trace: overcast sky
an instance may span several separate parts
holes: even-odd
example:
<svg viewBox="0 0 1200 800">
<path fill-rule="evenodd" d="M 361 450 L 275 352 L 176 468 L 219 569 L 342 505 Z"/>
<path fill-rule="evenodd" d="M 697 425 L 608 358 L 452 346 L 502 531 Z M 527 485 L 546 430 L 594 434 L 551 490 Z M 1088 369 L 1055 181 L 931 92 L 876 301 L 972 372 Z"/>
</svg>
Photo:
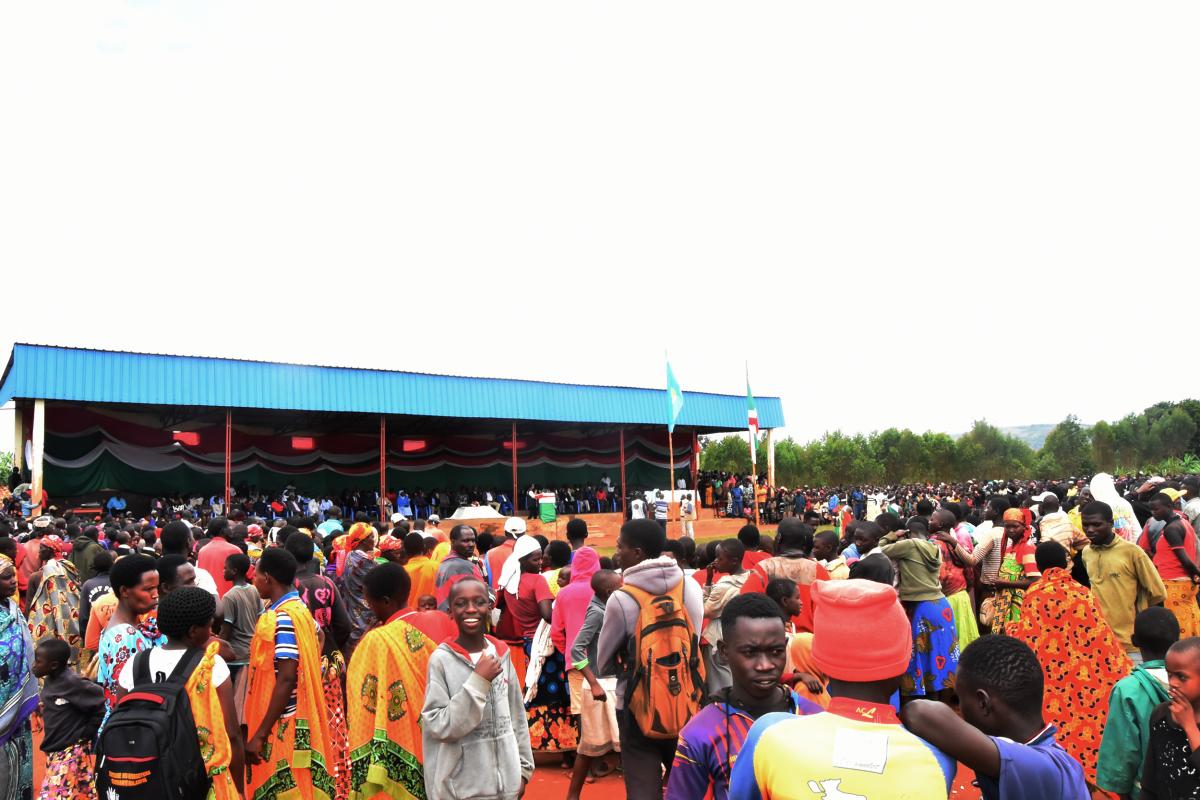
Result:
<svg viewBox="0 0 1200 800">
<path fill-rule="evenodd" d="M 581 382 L 662 386 L 664 347 L 684 388 L 742 394 L 747 357 L 756 394 L 783 396 L 790 434 L 805 440 L 830 429 L 868 431 L 893 425 L 958 432 L 980 417 L 1001 425 L 1119 417 L 1157 401 L 1197 394 L 1180 368 L 1195 334 L 1194 284 L 1200 243 L 1199 3 L 1032 2 L 528 2 L 147 2 L 62 4 L 16 0 L 0 5 L 0 254 L 8 287 L 0 351 L 17 341 Z M 0 447 L 11 446 L 11 412 L 0 413 Z"/>
</svg>

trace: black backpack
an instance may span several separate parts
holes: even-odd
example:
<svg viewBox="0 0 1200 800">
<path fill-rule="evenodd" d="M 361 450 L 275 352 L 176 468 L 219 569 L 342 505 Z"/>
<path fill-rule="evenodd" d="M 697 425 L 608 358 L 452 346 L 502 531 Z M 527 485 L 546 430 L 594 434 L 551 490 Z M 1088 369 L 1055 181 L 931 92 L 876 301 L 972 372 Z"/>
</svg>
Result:
<svg viewBox="0 0 1200 800">
<path fill-rule="evenodd" d="M 203 655 L 201 649 L 188 649 L 165 682 L 154 683 L 149 671 L 150 649 L 137 653 L 132 662 L 134 688 L 117 703 L 99 737 L 96 756 L 96 783 L 99 797 L 118 797 L 122 800 L 205 800 L 211 784 L 200 751 L 196 728 L 185 685 Z"/>
</svg>

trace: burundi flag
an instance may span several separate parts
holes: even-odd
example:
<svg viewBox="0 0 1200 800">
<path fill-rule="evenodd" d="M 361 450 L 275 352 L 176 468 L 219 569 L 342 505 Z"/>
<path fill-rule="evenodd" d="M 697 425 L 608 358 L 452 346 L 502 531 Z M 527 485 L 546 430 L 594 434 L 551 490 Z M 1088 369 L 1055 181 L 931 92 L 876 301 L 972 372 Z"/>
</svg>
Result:
<svg viewBox="0 0 1200 800">
<path fill-rule="evenodd" d="M 666 365 L 667 381 L 667 395 L 668 403 L 667 426 L 669 431 L 673 432 L 678 417 L 682 409 L 684 400 L 681 389 L 668 360 Z"/>
<path fill-rule="evenodd" d="M 550 523 L 556 521 L 556 494 L 553 492 L 543 492 L 537 495 L 539 516 L 540 521 L 544 523 Z"/>
</svg>

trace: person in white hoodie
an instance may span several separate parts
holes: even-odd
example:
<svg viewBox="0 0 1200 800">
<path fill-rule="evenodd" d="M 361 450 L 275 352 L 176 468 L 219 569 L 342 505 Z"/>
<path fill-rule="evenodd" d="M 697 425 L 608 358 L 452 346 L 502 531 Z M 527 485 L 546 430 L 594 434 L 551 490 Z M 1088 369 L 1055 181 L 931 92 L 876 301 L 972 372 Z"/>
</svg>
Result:
<svg viewBox="0 0 1200 800">
<path fill-rule="evenodd" d="M 624 781 L 628 800 L 661 800 L 663 789 L 676 749 L 677 739 L 653 739 L 646 737 L 624 707 L 630 677 L 623 665 L 634 663 L 639 611 L 638 603 L 627 593 L 619 591 L 613 593 L 606 603 L 604 620 L 598 643 L 598 674 L 618 674 L 616 700 Z M 667 541 L 665 531 L 653 520 L 635 519 L 627 522 L 621 527 L 616 547 L 624 583 L 657 595 L 666 594 L 682 582 L 684 606 L 693 630 L 698 633 L 703 623 L 703 591 L 698 581 L 688 580 L 674 558 L 662 555 Z"/>
<path fill-rule="evenodd" d="M 506 644 L 484 633 L 491 606 L 488 587 L 477 577 L 466 577 L 451 585 L 448 601 L 450 614 L 459 630 L 458 637 L 440 644 L 430 657 L 425 702 L 422 712 L 424 775 L 427 800 L 514 800 L 523 796 L 534 766 L 522 690 Z"/>
</svg>

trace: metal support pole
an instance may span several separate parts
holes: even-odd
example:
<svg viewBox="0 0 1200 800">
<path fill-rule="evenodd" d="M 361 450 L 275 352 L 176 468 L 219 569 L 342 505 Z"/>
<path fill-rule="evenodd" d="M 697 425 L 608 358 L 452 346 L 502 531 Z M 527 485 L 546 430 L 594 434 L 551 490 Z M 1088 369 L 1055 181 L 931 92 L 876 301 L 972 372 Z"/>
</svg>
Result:
<svg viewBox="0 0 1200 800">
<path fill-rule="evenodd" d="M 511 498 L 512 512 L 515 517 L 518 513 L 518 490 L 519 486 L 518 481 L 518 453 L 517 426 L 514 420 L 511 426 L 511 448 L 512 452 L 511 456 L 512 470 L 512 494 Z"/>
<path fill-rule="evenodd" d="M 626 468 L 625 445 L 625 430 L 623 426 L 619 430 L 619 455 L 620 465 L 621 509 L 623 517 L 627 512 Z"/>
<path fill-rule="evenodd" d="M 696 494 L 695 501 L 698 508 L 699 506 L 699 487 L 698 478 L 699 456 L 699 449 L 698 434 L 693 430 L 692 439 L 692 450 L 690 459 L 691 471 L 691 480 L 692 484 L 691 488 Z"/>
<path fill-rule="evenodd" d="M 386 429 L 386 419 L 384 415 L 380 415 L 380 422 L 379 446 L 380 460 L 379 510 L 381 522 L 387 522 L 387 491 L 386 468 L 387 464 Z"/>
<path fill-rule="evenodd" d="M 231 492 L 231 466 L 232 444 L 232 435 L 231 410 L 227 410 L 226 414 L 225 427 L 224 462 L 224 510 L 226 515 L 230 514 Z"/>
<path fill-rule="evenodd" d="M 773 435 L 773 429 L 767 429 L 766 433 L 767 463 L 767 481 L 768 487 L 773 489 L 776 485 L 775 480 L 775 455 Z"/>
</svg>

